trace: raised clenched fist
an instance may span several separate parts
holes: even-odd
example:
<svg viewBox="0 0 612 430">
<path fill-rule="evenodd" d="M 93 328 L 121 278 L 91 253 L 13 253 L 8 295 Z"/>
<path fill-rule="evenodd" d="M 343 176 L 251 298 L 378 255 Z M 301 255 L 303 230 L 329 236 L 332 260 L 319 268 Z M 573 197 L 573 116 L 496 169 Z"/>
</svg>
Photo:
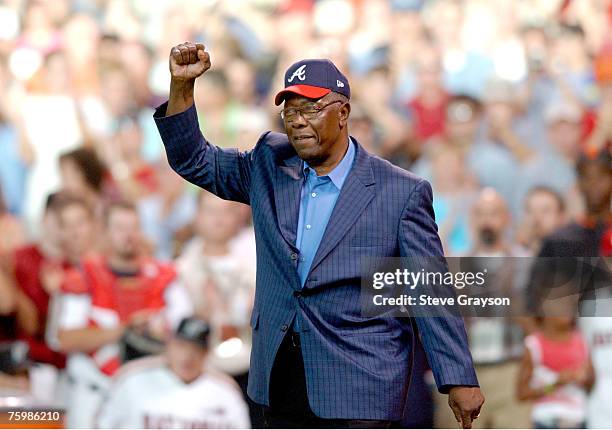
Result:
<svg viewBox="0 0 612 430">
<path fill-rule="evenodd" d="M 209 53 L 205 51 L 204 45 L 199 43 L 186 42 L 175 46 L 171 49 L 169 59 L 169 66 L 172 79 L 176 81 L 189 81 L 194 80 L 210 68 L 211 65 Z"/>
</svg>

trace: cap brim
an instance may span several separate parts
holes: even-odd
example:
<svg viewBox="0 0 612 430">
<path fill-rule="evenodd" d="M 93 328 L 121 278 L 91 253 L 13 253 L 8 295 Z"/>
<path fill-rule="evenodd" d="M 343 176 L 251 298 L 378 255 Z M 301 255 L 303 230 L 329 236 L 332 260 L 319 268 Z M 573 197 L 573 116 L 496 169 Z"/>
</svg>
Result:
<svg viewBox="0 0 612 430">
<path fill-rule="evenodd" d="M 297 94 L 307 98 L 317 99 L 322 97 L 330 93 L 331 89 L 308 85 L 293 85 L 295 86 L 290 86 L 279 92 L 275 97 L 275 105 L 280 105 L 288 93 Z"/>
<path fill-rule="evenodd" d="M 203 341 L 203 340 L 187 336 L 179 333 L 175 333 L 174 336 L 175 338 L 195 344 L 203 348 L 208 348 L 208 341 Z"/>
</svg>

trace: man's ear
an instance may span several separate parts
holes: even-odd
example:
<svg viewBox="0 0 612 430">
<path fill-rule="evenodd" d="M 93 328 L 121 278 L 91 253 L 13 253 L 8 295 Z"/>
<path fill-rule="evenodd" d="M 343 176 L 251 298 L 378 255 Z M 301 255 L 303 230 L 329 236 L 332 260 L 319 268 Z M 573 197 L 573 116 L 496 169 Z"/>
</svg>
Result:
<svg viewBox="0 0 612 430">
<path fill-rule="evenodd" d="M 348 123 L 348 121 L 350 114 L 351 108 L 350 103 L 347 102 L 340 108 L 338 112 L 339 118 L 339 123 L 341 128 L 345 128 Z"/>
</svg>

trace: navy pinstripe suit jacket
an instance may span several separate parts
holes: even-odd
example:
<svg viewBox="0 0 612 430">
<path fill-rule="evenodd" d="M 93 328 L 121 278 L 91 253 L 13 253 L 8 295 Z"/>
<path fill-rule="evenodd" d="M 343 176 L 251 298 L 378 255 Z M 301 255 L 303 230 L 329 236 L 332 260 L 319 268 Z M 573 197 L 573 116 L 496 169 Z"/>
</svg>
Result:
<svg viewBox="0 0 612 430">
<path fill-rule="evenodd" d="M 344 184 L 314 260 L 304 289 L 306 294 L 296 294 L 301 287 L 297 271 L 296 233 L 302 181 L 301 162 L 284 134 L 270 132 L 263 134 L 252 151 L 245 152 L 213 146 L 204 139 L 200 131 L 194 106 L 182 113 L 165 118 L 165 104 L 154 115 L 172 168 L 187 180 L 223 198 L 249 204 L 252 209 L 257 249 L 257 282 L 255 302 L 251 320 L 253 343 L 248 389 L 249 396 L 257 403 L 268 405 L 271 369 L 280 343 L 296 317 L 299 323 L 309 402 L 316 415 L 326 418 L 399 420 L 402 416 L 409 384 L 412 346 L 415 334 L 408 318 L 378 317 L 366 318 L 360 312 L 360 258 L 365 255 L 390 256 L 439 256 L 443 254 L 432 207 L 432 191 L 429 183 L 369 153 L 357 145 L 354 165 Z M 450 316 L 414 319 L 438 387 L 443 392 L 454 385 L 478 386 L 462 319 Z"/>
</svg>

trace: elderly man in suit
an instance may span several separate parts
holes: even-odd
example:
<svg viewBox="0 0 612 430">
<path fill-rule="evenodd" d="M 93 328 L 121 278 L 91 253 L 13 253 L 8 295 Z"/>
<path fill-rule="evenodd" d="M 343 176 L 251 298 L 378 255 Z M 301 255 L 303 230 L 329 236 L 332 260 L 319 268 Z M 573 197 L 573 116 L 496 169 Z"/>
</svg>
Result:
<svg viewBox="0 0 612 430">
<path fill-rule="evenodd" d="M 184 43 L 173 47 L 169 56 L 171 80 L 169 101 L 153 114 L 171 165 L 185 179 L 223 198 L 251 205 L 257 242 L 257 281 L 255 302 L 251 320 L 253 339 L 248 395 L 263 407 L 267 427 L 384 428 L 401 419 L 407 400 L 413 341 L 420 336 L 440 392 L 449 393 L 449 405 L 464 428 L 470 428 L 484 401 L 475 373 L 462 320 L 458 316 L 415 318 L 415 325 L 387 314 L 367 317 L 360 310 L 360 258 L 372 254 L 382 257 L 438 257 L 443 255 L 432 208 L 432 192 L 429 183 L 365 151 L 348 132 L 350 85 L 345 76 L 328 60 L 304 60 L 294 64 L 285 72 L 285 88 L 275 98 L 276 106 L 284 102 L 282 113 L 286 134 L 265 132 L 250 152 L 219 148 L 207 142 L 200 132 L 194 102 L 194 80 L 210 68 L 210 56 L 202 44 Z"/>
</svg>

